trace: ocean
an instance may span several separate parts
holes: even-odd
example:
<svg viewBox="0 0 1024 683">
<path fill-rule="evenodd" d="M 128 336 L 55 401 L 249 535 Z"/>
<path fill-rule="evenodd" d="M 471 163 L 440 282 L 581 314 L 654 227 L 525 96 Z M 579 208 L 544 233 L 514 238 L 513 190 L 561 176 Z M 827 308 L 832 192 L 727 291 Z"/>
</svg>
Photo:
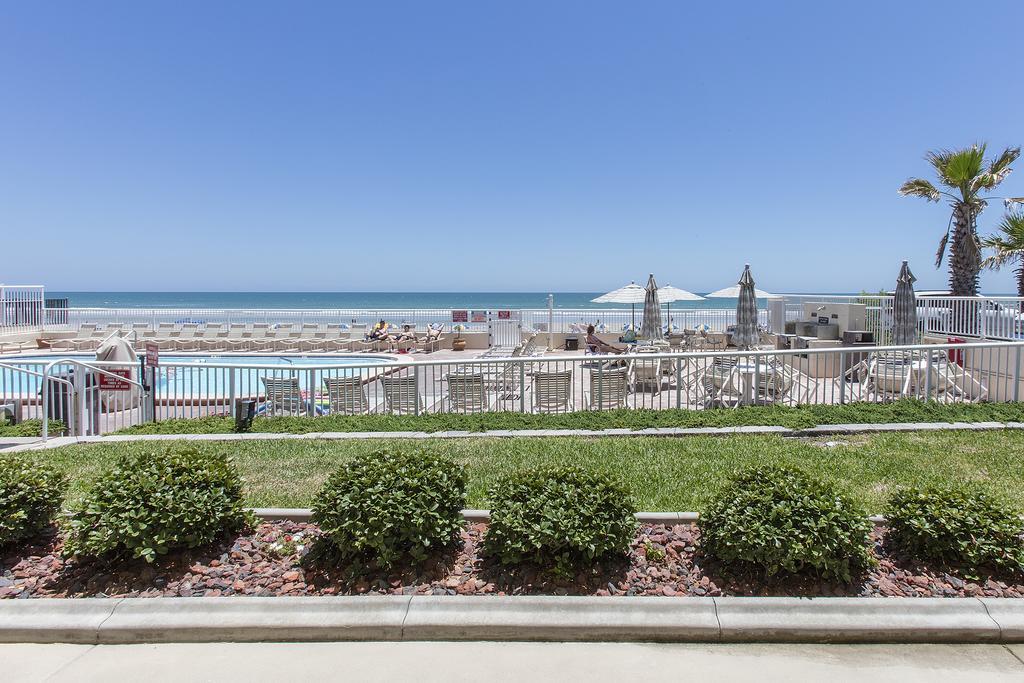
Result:
<svg viewBox="0 0 1024 683">
<path fill-rule="evenodd" d="M 70 307 L 96 308 L 287 309 L 483 309 L 542 309 L 547 307 L 547 293 L 541 292 L 80 292 L 47 290 L 47 298 L 68 298 Z M 629 308 L 622 304 L 595 304 L 590 302 L 601 292 L 554 292 L 554 307 L 565 309 L 590 309 Z M 684 301 L 671 303 L 673 309 L 734 308 L 737 300 L 716 298 L 699 301 Z"/>
</svg>

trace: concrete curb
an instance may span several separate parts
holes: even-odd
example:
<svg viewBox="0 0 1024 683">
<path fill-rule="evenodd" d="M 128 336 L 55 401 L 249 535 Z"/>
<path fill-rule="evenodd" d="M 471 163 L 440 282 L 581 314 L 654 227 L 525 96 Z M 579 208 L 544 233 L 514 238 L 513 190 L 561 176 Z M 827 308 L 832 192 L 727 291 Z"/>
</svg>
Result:
<svg viewBox="0 0 1024 683">
<path fill-rule="evenodd" d="M 968 598 L 699 598 L 599 597 L 344 596 L 333 597 L 98 599 L 41 599 L 0 601 L 0 642 L 119 644 L 127 643 L 381 640 L 630 641 L 697 642 L 951 643 L 1024 643 L 1024 601 Z"/>
<path fill-rule="evenodd" d="M 699 512 L 639 512 L 635 515 L 639 523 L 672 525 L 699 521 Z M 310 522 L 312 515 L 312 510 L 303 508 L 252 508 L 253 512 L 257 517 L 266 521 L 284 520 L 298 522 Z M 487 522 L 490 518 L 490 510 L 464 509 L 461 513 L 467 522 Z M 883 524 L 887 521 L 882 515 L 869 516 L 869 520 L 877 524 Z"/>
<path fill-rule="evenodd" d="M 170 434 L 89 436 L 83 437 L 54 437 L 45 442 L 37 441 L 8 446 L 5 451 L 45 450 L 75 444 L 161 441 L 174 441 L 178 440 L 216 442 L 263 440 L 354 440 L 399 439 L 423 440 L 436 439 L 569 437 L 598 437 L 619 436 L 675 438 L 693 436 L 726 436 L 740 434 L 777 435 L 785 437 L 809 437 L 831 435 L 865 434 L 886 432 L 1023 430 L 1023 422 L 929 422 L 925 423 L 886 423 L 822 425 L 803 429 L 794 429 L 778 426 L 755 426 L 680 428 L 649 428 L 637 430 L 618 428 L 599 430 L 569 429 L 535 430 L 496 430 L 476 432 L 458 431 L 428 432 L 322 432 L 298 434 L 282 433 Z"/>
</svg>

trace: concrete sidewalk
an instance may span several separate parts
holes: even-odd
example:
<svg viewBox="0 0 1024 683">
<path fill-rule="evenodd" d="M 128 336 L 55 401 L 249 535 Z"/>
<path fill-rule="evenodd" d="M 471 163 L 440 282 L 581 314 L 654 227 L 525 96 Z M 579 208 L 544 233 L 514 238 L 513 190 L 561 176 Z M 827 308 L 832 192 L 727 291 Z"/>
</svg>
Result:
<svg viewBox="0 0 1024 683">
<path fill-rule="evenodd" d="M 106 645 L 0 645 L 0 661 L 6 681 L 108 681 L 112 680 L 181 681 L 281 680 L 422 681 L 570 681 L 693 680 L 722 681 L 862 680 L 936 683 L 949 680 L 1024 681 L 1024 646 L 980 645 L 847 645 L 576 643 L 413 642 L 243 643 Z"/>
</svg>

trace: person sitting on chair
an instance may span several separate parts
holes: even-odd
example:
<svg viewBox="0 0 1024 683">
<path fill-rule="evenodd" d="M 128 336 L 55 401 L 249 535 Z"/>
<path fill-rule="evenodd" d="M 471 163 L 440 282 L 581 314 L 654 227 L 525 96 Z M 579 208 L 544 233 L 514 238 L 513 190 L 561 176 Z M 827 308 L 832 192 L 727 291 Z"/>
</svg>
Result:
<svg viewBox="0 0 1024 683">
<path fill-rule="evenodd" d="M 586 343 L 587 347 L 593 353 L 612 353 L 619 354 L 623 353 L 625 349 L 614 346 L 603 341 L 595 334 L 595 327 L 589 324 L 587 328 Z"/>
<path fill-rule="evenodd" d="M 373 340 L 385 340 L 389 338 L 388 329 L 388 325 L 384 319 L 381 319 L 374 327 L 368 335 L 368 339 Z"/>
</svg>

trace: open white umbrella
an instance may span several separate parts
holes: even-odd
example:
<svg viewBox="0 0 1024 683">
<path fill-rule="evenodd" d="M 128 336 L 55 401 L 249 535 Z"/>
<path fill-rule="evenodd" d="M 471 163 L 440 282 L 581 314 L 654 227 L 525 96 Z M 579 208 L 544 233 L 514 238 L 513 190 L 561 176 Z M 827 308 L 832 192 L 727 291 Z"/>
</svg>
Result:
<svg viewBox="0 0 1024 683">
<path fill-rule="evenodd" d="M 741 288 L 738 284 L 733 286 L 724 288 L 705 295 L 706 298 L 739 298 Z M 757 298 L 777 298 L 779 295 L 763 291 L 755 288 L 754 293 Z"/>
<path fill-rule="evenodd" d="M 694 293 L 674 287 L 670 285 L 666 285 L 658 288 L 657 292 L 659 301 L 666 304 L 666 312 L 669 323 L 671 326 L 671 317 L 670 304 L 675 301 L 695 301 L 704 300 L 705 298 Z"/>
<path fill-rule="evenodd" d="M 646 289 L 632 282 L 630 284 L 602 295 L 592 300 L 593 303 L 613 303 L 630 304 L 632 307 L 632 323 L 635 328 L 635 305 L 638 303 L 644 303 L 646 295 Z"/>
</svg>

